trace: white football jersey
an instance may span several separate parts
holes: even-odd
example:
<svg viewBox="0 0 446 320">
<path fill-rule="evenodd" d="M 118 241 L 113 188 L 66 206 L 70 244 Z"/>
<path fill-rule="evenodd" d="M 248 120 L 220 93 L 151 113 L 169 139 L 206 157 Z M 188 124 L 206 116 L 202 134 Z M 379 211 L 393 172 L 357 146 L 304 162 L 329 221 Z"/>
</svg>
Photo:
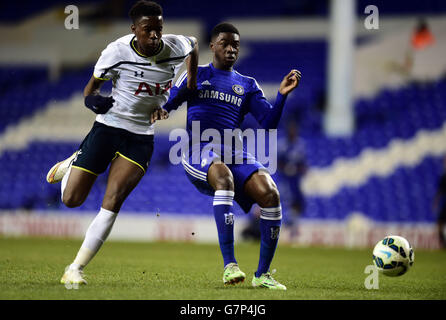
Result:
<svg viewBox="0 0 446 320">
<path fill-rule="evenodd" d="M 112 108 L 105 114 L 98 114 L 95 120 L 109 126 L 120 128 L 139 134 L 154 134 L 154 126 L 150 124 L 150 116 L 154 109 L 165 104 L 168 100 L 173 80 L 185 59 L 193 49 L 193 43 L 187 36 L 168 34 L 162 36 L 158 53 L 152 56 L 148 57 L 138 52 L 135 42 L 136 38 L 134 34 L 129 34 L 111 43 L 102 51 L 101 55 L 94 68 L 94 78 L 113 81 L 112 96 L 115 101 Z"/>
</svg>

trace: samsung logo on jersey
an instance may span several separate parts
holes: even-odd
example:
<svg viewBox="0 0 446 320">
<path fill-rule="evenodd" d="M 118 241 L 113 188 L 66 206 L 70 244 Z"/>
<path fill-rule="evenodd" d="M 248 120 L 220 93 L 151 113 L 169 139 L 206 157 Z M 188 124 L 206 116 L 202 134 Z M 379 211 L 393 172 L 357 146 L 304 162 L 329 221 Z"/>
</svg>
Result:
<svg viewBox="0 0 446 320">
<path fill-rule="evenodd" d="M 208 98 L 215 99 L 229 103 L 233 104 L 240 107 L 242 102 L 241 98 L 227 93 L 221 92 L 214 90 L 199 90 L 199 98 Z"/>
</svg>

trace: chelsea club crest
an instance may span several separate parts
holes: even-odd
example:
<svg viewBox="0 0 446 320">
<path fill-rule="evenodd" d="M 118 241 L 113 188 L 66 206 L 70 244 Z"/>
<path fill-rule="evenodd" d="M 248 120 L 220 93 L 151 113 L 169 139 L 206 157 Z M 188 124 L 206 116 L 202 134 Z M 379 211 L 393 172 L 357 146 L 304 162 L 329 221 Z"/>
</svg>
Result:
<svg viewBox="0 0 446 320">
<path fill-rule="evenodd" d="M 244 94 L 244 88 L 240 85 L 236 85 L 238 84 L 234 85 L 233 84 L 232 88 L 234 92 L 238 95 L 240 95 L 240 96 Z"/>
</svg>

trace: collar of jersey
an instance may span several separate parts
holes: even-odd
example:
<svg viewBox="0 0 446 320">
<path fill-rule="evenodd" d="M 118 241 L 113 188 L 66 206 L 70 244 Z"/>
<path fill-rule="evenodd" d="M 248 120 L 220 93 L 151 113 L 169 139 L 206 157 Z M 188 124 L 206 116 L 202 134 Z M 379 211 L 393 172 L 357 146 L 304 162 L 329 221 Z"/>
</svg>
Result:
<svg viewBox="0 0 446 320">
<path fill-rule="evenodd" d="M 153 57 L 157 55 L 161 52 L 164 47 L 164 43 L 162 39 L 161 40 L 158 49 L 152 56 L 148 56 L 141 53 L 137 50 L 135 45 L 134 43 L 136 39 L 136 36 L 135 36 L 131 39 L 130 44 L 131 48 L 135 51 L 136 54 L 144 58 L 146 58 Z"/>
</svg>

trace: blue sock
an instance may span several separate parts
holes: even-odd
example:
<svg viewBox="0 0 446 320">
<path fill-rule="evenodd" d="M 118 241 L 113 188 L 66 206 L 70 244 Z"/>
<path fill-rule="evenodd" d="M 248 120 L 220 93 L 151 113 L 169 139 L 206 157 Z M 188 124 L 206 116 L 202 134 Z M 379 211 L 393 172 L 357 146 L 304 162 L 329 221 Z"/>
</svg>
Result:
<svg viewBox="0 0 446 320">
<path fill-rule="evenodd" d="M 234 254 L 234 216 L 232 212 L 233 206 L 233 202 L 234 192 L 226 190 L 215 190 L 213 205 L 214 211 L 214 217 L 216 222 L 218 234 L 219 243 L 224 262 L 224 266 L 232 262 L 237 263 Z"/>
<path fill-rule="evenodd" d="M 257 271 L 255 272 L 255 276 L 258 277 L 269 270 L 271 262 L 275 253 L 276 248 L 278 243 L 282 216 L 281 211 L 281 206 L 273 208 L 261 208 L 260 225 L 260 233 L 261 237 L 260 252 L 259 262 Z"/>
</svg>

